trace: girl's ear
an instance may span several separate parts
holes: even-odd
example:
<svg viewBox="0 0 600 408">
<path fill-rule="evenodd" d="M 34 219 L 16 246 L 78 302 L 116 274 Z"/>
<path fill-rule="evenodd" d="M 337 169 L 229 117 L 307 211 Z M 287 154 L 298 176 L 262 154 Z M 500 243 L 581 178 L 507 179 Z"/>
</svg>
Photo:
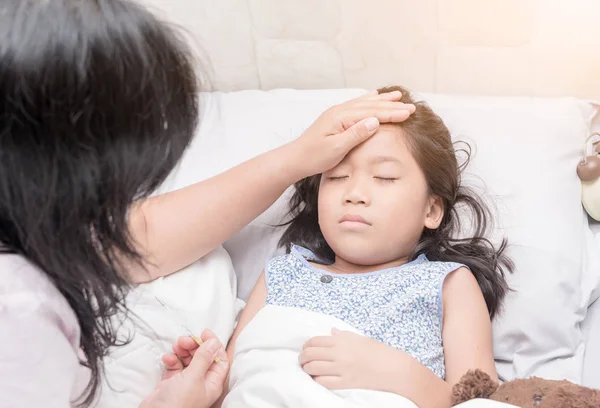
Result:
<svg viewBox="0 0 600 408">
<path fill-rule="evenodd" d="M 434 230 L 438 228 L 443 218 L 444 214 L 443 200 L 437 196 L 433 196 L 429 198 L 427 212 L 425 218 L 425 227 L 429 229 Z"/>
</svg>

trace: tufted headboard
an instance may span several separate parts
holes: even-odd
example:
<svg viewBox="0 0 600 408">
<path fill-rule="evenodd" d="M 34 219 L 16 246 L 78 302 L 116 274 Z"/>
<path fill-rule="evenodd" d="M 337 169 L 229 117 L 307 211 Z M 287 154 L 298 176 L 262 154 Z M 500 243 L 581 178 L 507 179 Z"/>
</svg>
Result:
<svg viewBox="0 0 600 408">
<path fill-rule="evenodd" d="M 138 0 L 154 9 L 159 15 L 184 27 L 199 49 L 210 58 L 212 86 L 216 90 L 292 88 L 303 89 L 352 87 L 373 88 L 396 82 L 422 92 L 547 96 L 571 96 L 600 99 L 600 2 L 596 0 L 254 0 Z"/>
</svg>

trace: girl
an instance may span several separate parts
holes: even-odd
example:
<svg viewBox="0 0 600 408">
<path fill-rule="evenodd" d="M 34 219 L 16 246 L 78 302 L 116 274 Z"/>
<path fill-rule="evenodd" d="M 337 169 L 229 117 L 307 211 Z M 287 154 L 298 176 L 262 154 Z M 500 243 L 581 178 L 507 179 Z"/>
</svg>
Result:
<svg viewBox="0 0 600 408">
<path fill-rule="evenodd" d="M 296 141 L 256 158 L 211 179 L 168 194 L 146 199 L 174 168 L 192 138 L 198 118 L 198 85 L 193 61 L 184 42 L 172 30 L 135 2 L 124 0 L 3 0 L 0 4 L 0 345 L 0 407 L 68 407 L 79 403 L 87 407 L 94 398 L 102 375 L 102 359 L 116 342 L 116 330 L 111 319 L 117 311 L 126 309 L 124 298 L 132 283 L 172 274 L 213 250 L 271 205 L 287 187 L 302 178 L 334 167 L 352 147 L 371 136 L 382 122 L 404 121 L 414 108 L 397 102 L 400 93 L 384 97 L 371 94 L 328 110 Z M 219 394 L 226 370 L 210 365 L 220 346 L 213 338 L 184 372 L 180 359 L 166 357 L 170 378 L 145 401 L 144 407 L 186 408 L 210 406 Z M 89 378 L 79 389 L 78 378 Z"/>
<path fill-rule="evenodd" d="M 271 259 L 250 297 L 228 348 L 228 355 L 232 358 L 237 337 L 264 305 L 296 307 L 333 316 L 346 322 L 367 336 L 333 330 L 332 336 L 311 338 L 298 358 L 304 370 L 320 384 L 331 389 L 363 388 L 396 393 L 408 398 L 420 407 L 450 407 L 451 387 L 469 370 L 478 368 L 497 379 L 493 359 L 490 321 L 498 311 L 507 287 L 504 276 L 513 266 L 504 253 L 506 241 L 496 248 L 485 237 L 489 214 L 485 207 L 460 184 L 460 171 L 449 131 L 440 118 L 424 102 L 414 102 L 408 91 L 400 87 L 380 89 L 381 94 L 400 90 L 403 102 L 417 105 L 415 113 L 402 124 L 382 125 L 376 135 L 353 150 L 333 169 L 299 182 L 291 202 L 291 221 L 280 242 L 289 254 Z M 471 210 L 474 235 L 467 238 L 455 237 L 460 230 L 457 210 L 465 207 Z"/>
</svg>

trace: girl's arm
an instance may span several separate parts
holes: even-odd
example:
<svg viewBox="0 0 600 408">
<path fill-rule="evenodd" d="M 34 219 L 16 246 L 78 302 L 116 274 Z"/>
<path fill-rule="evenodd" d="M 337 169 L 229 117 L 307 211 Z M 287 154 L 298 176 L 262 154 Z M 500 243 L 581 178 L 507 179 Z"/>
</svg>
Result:
<svg viewBox="0 0 600 408">
<path fill-rule="evenodd" d="M 479 369 L 487 373 L 494 381 L 498 380 L 493 354 L 491 323 L 487 307 L 479 286 L 473 274 L 467 268 L 461 268 L 449 274 L 443 285 L 443 340 L 446 371 L 446 381 L 442 380 L 421 364 L 405 354 L 399 358 L 401 364 L 397 365 L 401 372 L 401 377 L 411 381 L 394 381 L 393 391 L 410 399 L 422 408 L 450 407 L 452 403 L 452 388 L 468 370 Z"/>
<path fill-rule="evenodd" d="M 227 355 L 227 370 L 231 369 L 233 362 L 235 343 L 240 334 L 243 330 L 265 304 L 267 293 L 264 271 L 260 276 L 241 314 L 236 327 L 226 349 Z M 180 337 L 173 348 L 174 352 L 163 356 L 163 362 L 166 368 L 164 379 L 171 377 L 185 368 L 191 363 L 192 357 L 199 348 L 198 344 L 190 337 Z M 222 393 L 216 400 L 211 408 L 220 408 L 229 390 L 229 374 L 228 372 L 222 386 Z M 209 330 L 205 330 L 202 334 L 202 340 L 205 342 L 211 339 L 217 339 L 215 335 Z"/>
<path fill-rule="evenodd" d="M 335 166 L 354 147 L 374 134 L 380 122 L 402 122 L 414 111 L 414 106 L 396 102 L 401 96 L 399 92 L 379 95 L 370 94 L 328 109 L 298 139 L 273 151 L 263 154 L 214 177 L 179 190 L 147 199 L 132 208 L 130 215 L 130 227 L 132 238 L 147 263 L 142 267 L 130 264 L 124 265 L 132 282 L 143 282 L 167 275 L 185 267 L 215 249 L 263 212 L 292 184 L 305 177 L 325 171 Z"/>
<path fill-rule="evenodd" d="M 243 330 L 259 311 L 264 307 L 267 294 L 267 290 L 264 272 L 262 272 L 248 300 L 246 305 L 241 314 L 237 325 L 227 346 L 227 353 L 229 358 L 230 364 L 233 364 L 233 360 L 235 349 L 235 343 Z"/>
<path fill-rule="evenodd" d="M 492 332 L 492 327 L 488 310 L 482 292 L 473 274 L 465 268 L 461 268 L 447 277 L 443 287 L 443 301 L 444 313 L 443 340 L 446 369 L 446 381 L 452 385 L 456 384 L 467 371 L 473 369 L 480 369 L 489 375 L 491 379 L 497 382 L 498 378 L 493 355 Z"/>
<path fill-rule="evenodd" d="M 231 338 L 227 346 L 227 353 L 229 361 L 229 367 L 232 367 L 235 350 L 235 343 L 243 330 L 265 304 L 267 294 L 267 290 L 264 272 L 262 272 L 248 300 L 246 305 L 241 314 L 237 325 Z M 213 408 L 219 408 L 221 405 L 229 390 L 229 374 L 225 381 L 222 395 L 212 407 Z"/>
<path fill-rule="evenodd" d="M 443 285 L 443 300 L 444 320 L 442 333 L 446 368 L 446 381 L 441 379 L 417 360 L 405 353 L 373 339 L 347 332 L 334 331 L 332 336 L 316 337 L 306 343 L 300 359 L 303 369 L 322 385 L 331 389 L 361 388 L 391 392 L 408 398 L 421 408 L 449 408 L 452 404 L 452 387 L 469 369 L 479 369 L 489 374 L 492 379 L 497 380 L 492 348 L 491 324 L 485 301 L 476 280 L 470 271 L 465 268 L 461 268 L 449 274 Z"/>
</svg>

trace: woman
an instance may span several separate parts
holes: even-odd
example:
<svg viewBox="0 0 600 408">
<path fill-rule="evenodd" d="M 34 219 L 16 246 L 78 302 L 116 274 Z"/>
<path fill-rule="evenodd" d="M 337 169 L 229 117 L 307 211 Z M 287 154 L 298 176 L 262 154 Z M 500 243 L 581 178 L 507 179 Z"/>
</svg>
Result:
<svg viewBox="0 0 600 408">
<path fill-rule="evenodd" d="M 335 166 L 349 150 L 372 135 L 380 123 L 405 120 L 415 107 L 398 103 L 400 95 L 368 96 L 327 110 L 298 140 L 249 161 L 214 178 L 163 196 L 145 199 L 170 173 L 192 138 L 198 117 L 197 84 L 191 60 L 182 40 L 141 7 L 127 0 L 72 1 L 4 0 L 0 7 L 0 250 L 0 407 L 68 407 L 77 402 L 90 406 L 102 375 L 102 358 L 117 341 L 110 317 L 126 307 L 123 300 L 132 282 L 148 280 L 174 272 L 210 252 L 264 210 L 292 183 Z M 204 347 L 187 370 L 181 371 L 191 358 L 171 366 L 174 375 L 144 402 L 145 406 L 179 408 L 211 404 L 204 382 L 212 358 L 221 346 L 215 343 L 212 351 Z M 90 369 L 86 390 L 76 386 L 80 364 Z M 238 196 L 247 197 L 242 206 L 235 202 Z"/>
</svg>

